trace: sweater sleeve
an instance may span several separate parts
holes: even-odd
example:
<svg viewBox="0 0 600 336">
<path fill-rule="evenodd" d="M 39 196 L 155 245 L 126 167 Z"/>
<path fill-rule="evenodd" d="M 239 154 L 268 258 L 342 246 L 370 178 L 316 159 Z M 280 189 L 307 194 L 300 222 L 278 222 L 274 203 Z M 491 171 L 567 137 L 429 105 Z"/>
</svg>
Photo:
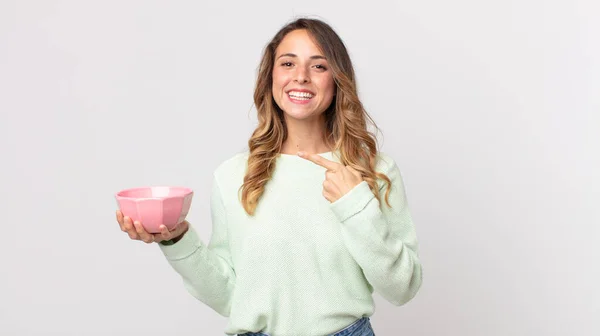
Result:
<svg viewBox="0 0 600 336">
<path fill-rule="evenodd" d="M 377 200 L 366 181 L 363 181 L 339 199 L 329 205 L 341 224 L 342 236 L 345 244 L 350 253 L 362 269 L 365 276 L 372 288 L 388 301 L 393 304 L 399 306 L 408 302 L 417 294 L 422 282 L 422 269 L 418 255 L 418 244 L 414 224 L 411 217 L 401 173 L 395 162 L 390 158 L 386 156 L 384 164 L 388 168 L 384 171 L 391 181 L 391 189 L 389 197 L 391 208 L 385 203 L 385 184 L 381 181 L 380 187 L 381 203 Z"/>
<path fill-rule="evenodd" d="M 236 281 L 236 277 L 229 249 L 226 214 L 220 191 L 216 177 L 213 175 L 212 188 L 210 198 L 210 202 L 212 225 L 212 232 L 209 244 L 204 244 L 191 224 L 188 230 L 176 244 L 166 246 L 158 244 L 168 262 L 181 277 L 185 288 L 192 296 L 204 303 L 223 316 L 229 316 L 231 307 L 231 299 Z"/>
</svg>

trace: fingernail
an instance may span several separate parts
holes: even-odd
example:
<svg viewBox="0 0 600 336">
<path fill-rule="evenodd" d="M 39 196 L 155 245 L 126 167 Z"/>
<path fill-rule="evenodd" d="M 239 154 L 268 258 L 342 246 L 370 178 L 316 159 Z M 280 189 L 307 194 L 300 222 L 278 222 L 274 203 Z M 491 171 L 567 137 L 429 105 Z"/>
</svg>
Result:
<svg viewBox="0 0 600 336">
<path fill-rule="evenodd" d="M 301 151 L 300 150 L 297 154 L 298 156 L 303 157 L 305 154 L 305 152 Z"/>
</svg>

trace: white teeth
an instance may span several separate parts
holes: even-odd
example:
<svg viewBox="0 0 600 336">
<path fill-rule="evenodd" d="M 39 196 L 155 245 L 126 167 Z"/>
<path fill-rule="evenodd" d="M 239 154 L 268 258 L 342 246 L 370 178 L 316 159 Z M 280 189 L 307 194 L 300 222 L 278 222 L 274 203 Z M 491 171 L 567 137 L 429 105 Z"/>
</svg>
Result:
<svg viewBox="0 0 600 336">
<path fill-rule="evenodd" d="M 291 91 L 287 93 L 289 94 L 288 95 L 292 97 L 301 98 L 311 98 L 314 96 L 310 93 L 306 92 L 302 92 Z"/>
</svg>

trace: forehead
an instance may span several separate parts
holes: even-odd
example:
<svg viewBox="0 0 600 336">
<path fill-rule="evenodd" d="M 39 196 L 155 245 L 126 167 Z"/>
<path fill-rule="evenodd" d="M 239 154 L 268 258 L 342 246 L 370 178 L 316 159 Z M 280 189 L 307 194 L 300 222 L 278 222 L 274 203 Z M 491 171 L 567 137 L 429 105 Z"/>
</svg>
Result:
<svg viewBox="0 0 600 336">
<path fill-rule="evenodd" d="M 302 29 L 303 30 L 295 30 L 289 33 L 283 38 L 281 42 L 278 46 L 276 50 L 276 56 L 286 53 L 293 53 L 299 56 L 304 56 L 323 55 L 319 47 L 315 42 L 307 31 Z"/>
</svg>

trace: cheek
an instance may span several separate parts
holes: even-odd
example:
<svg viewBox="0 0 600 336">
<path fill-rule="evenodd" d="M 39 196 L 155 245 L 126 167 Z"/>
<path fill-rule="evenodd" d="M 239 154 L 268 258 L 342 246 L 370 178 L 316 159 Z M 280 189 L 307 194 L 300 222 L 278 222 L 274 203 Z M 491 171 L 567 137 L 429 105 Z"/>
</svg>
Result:
<svg viewBox="0 0 600 336">
<path fill-rule="evenodd" d="M 273 84 L 273 88 L 276 89 L 278 88 L 281 89 L 286 85 L 288 80 L 286 75 L 280 71 L 274 69 L 272 73 Z"/>
<path fill-rule="evenodd" d="M 335 85 L 334 81 L 332 77 L 325 77 L 327 78 L 323 78 L 320 84 L 320 86 L 325 94 L 327 95 L 328 99 L 334 95 L 335 91 Z"/>
<path fill-rule="evenodd" d="M 282 89 L 282 87 L 280 83 L 280 78 L 276 71 L 272 71 L 272 87 L 271 87 L 273 98 L 277 101 L 275 102 L 279 102 L 280 98 L 280 93 Z"/>
</svg>

